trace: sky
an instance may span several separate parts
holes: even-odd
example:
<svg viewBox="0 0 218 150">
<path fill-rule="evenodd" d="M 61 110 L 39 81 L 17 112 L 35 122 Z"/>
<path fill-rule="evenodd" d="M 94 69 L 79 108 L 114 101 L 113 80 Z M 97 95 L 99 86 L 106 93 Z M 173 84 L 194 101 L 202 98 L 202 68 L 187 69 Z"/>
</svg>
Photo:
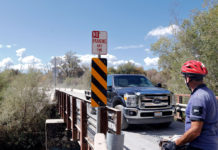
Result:
<svg viewBox="0 0 218 150">
<path fill-rule="evenodd" d="M 156 42 L 162 36 L 171 36 L 174 31 L 179 32 L 179 28 L 174 22 L 176 17 L 181 23 L 183 19 L 189 18 L 193 9 L 202 9 L 203 0 L 82 0 L 7 0 L 0 0 L 0 71 L 8 67 L 16 69 L 26 69 L 33 64 L 35 68 L 43 69 L 47 65 L 54 56 L 62 56 L 69 51 L 75 52 L 80 59 L 82 64 L 90 65 L 92 57 L 98 57 L 92 54 L 92 31 L 107 31 L 108 35 L 108 54 L 105 56 L 108 61 L 108 66 L 116 67 L 121 64 L 131 62 L 138 66 L 142 66 L 145 70 L 152 69 L 158 69 L 157 63 L 160 56 L 150 51 L 151 44 Z"/>
</svg>

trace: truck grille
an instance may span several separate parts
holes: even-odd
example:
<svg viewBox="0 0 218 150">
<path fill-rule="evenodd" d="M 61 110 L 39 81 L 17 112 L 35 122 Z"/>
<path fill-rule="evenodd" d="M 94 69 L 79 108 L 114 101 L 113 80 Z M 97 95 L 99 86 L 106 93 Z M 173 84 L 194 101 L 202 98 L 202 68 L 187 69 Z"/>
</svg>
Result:
<svg viewBox="0 0 218 150">
<path fill-rule="evenodd" d="M 170 104 L 170 96 L 168 95 L 142 95 L 140 98 L 140 102 L 139 104 L 141 109 L 150 108 L 151 110 L 151 108 L 155 109 L 159 108 L 168 107 Z"/>
</svg>

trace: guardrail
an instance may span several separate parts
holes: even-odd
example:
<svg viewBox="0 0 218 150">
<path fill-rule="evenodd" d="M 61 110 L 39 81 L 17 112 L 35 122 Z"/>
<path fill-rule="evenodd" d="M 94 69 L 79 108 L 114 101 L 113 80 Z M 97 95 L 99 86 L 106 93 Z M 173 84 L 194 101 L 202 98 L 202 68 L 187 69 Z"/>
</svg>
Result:
<svg viewBox="0 0 218 150">
<path fill-rule="evenodd" d="M 180 120 L 184 120 L 185 118 L 184 112 L 185 112 L 187 105 L 184 101 L 184 98 L 189 98 L 190 96 L 190 94 L 175 94 L 176 98 L 176 102 L 177 100 L 176 105 L 176 109 L 177 115 L 176 113 L 176 118 Z M 218 100 L 218 96 L 216 96 L 217 101 Z"/>
<path fill-rule="evenodd" d="M 56 99 L 57 101 L 58 111 L 60 115 L 64 120 L 67 126 L 67 130 L 71 131 L 72 133 L 72 140 L 74 141 L 78 141 L 82 150 L 90 150 L 94 149 L 94 140 L 92 136 L 94 134 L 95 136 L 96 132 L 97 122 L 95 117 L 88 113 L 87 108 L 89 104 L 90 106 L 90 100 L 82 99 L 67 92 L 56 90 L 55 93 Z M 109 131 L 119 135 L 120 133 L 121 135 L 121 111 L 118 110 L 113 108 L 107 107 L 102 107 L 102 108 L 98 110 L 101 110 L 99 118 L 100 125 L 99 123 L 99 132 L 104 134 L 105 136 L 108 131 Z M 107 126 L 110 125 L 110 127 Z"/>
</svg>

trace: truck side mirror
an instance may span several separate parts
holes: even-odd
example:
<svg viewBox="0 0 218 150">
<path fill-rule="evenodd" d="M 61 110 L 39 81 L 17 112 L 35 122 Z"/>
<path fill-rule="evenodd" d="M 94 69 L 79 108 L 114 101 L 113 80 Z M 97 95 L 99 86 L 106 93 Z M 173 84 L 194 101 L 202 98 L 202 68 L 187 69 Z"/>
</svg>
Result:
<svg viewBox="0 0 218 150">
<path fill-rule="evenodd" d="M 155 86 L 161 88 L 163 86 L 161 85 L 163 84 L 159 83 Z"/>
<path fill-rule="evenodd" d="M 112 86 L 107 86 L 107 91 L 112 91 Z"/>
</svg>

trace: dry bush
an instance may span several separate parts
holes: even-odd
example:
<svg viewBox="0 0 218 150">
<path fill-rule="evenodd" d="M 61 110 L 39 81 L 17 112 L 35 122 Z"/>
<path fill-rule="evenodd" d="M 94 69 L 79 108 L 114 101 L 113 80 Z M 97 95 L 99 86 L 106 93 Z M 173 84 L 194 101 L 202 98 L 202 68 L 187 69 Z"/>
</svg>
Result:
<svg viewBox="0 0 218 150">
<path fill-rule="evenodd" d="M 39 112 L 48 104 L 47 96 L 44 89 L 39 86 L 41 74 L 32 70 L 26 74 L 22 74 L 15 76 L 13 80 L 3 94 L 3 98 L 2 102 L 0 106 L 0 145 L 4 144 L 7 149 L 33 149 L 38 145 L 42 145 L 44 140 L 44 132 L 43 134 L 44 128 L 45 118 L 46 118 L 45 114 Z"/>
</svg>

